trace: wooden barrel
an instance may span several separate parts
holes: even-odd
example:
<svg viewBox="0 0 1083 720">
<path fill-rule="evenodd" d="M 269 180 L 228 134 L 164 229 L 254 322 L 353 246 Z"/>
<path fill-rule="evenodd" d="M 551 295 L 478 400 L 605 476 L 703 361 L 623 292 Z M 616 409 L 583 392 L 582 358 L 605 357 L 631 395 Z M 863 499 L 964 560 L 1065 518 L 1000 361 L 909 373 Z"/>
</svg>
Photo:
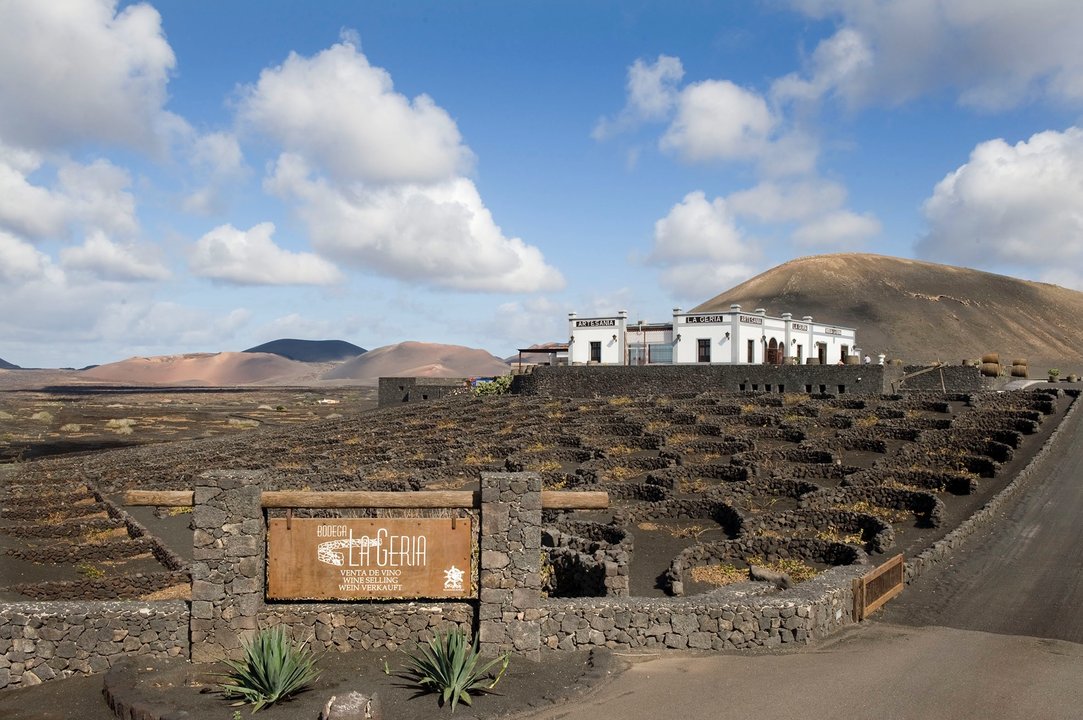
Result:
<svg viewBox="0 0 1083 720">
<path fill-rule="evenodd" d="M 987 377 L 998 377 L 1000 374 L 1001 367 L 999 363 L 993 362 L 983 362 L 980 369 L 981 375 Z"/>
<path fill-rule="evenodd" d="M 810 357 L 805 360 L 806 365 L 820 365 L 819 357 Z"/>
<path fill-rule="evenodd" d="M 1011 376 L 1013 377 L 1028 378 L 1028 368 L 1025 366 L 1017 365 L 1013 365 L 1011 371 Z"/>
<path fill-rule="evenodd" d="M 981 361 L 984 364 L 999 364 L 999 353 L 989 353 L 982 356 Z"/>
<path fill-rule="evenodd" d="M 861 357 L 854 355 L 846 355 L 845 358 L 845 365 L 861 365 Z"/>
<path fill-rule="evenodd" d="M 1024 367 L 1028 365 L 1028 361 L 1025 359 L 1012 359 L 1012 366 L 1024 366 Z"/>
</svg>

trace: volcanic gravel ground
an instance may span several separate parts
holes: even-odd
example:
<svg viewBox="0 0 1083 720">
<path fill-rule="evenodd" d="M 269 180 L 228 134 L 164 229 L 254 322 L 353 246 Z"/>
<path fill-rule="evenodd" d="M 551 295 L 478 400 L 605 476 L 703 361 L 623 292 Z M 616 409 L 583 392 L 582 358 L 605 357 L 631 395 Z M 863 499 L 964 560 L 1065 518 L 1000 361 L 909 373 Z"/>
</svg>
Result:
<svg viewBox="0 0 1083 720">
<path fill-rule="evenodd" d="M 126 489 L 190 489 L 197 474 L 215 468 L 258 469 L 267 473 L 266 489 L 348 490 L 355 489 L 402 490 L 471 487 L 481 471 L 520 470 L 540 472 L 547 489 L 610 491 L 613 523 L 632 537 L 630 589 L 636 595 L 661 595 L 669 590 L 662 578 L 677 553 L 696 544 L 723 541 L 721 533 L 671 533 L 639 530 L 641 522 L 686 523 L 718 528 L 703 502 L 715 500 L 731 507 L 744 522 L 809 508 L 840 509 L 889 519 L 895 545 L 873 552 L 872 559 L 902 551 L 912 554 L 944 535 L 1007 483 L 1056 426 L 1074 397 L 1053 390 L 963 395 L 919 394 L 883 398 L 717 393 L 584 400 L 535 397 L 459 397 L 322 419 L 311 418 L 283 427 L 258 427 L 227 437 L 172 442 L 20 464 L 2 489 L 5 513 L 15 496 L 43 498 L 38 519 L 0 517 L 0 546 L 19 541 L 11 525 L 46 525 L 51 512 L 50 493 L 71 497 L 72 488 L 93 489 L 114 500 Z M 773 530 L 737 529 L 735 538 L 761 532 L 772 539 L 772 554 L 822 565 L 822 558 L 802 555 L 800 539 L 816 535 L 835 543 L 855 542 L 871 552 L 871 536 L 840 528 Z M 178 556 L 191 556 L 186 517 L 158 518 L 148 509 L 131 509 L 151 532 L 163 536 Z M 553 527 L 598 514 L 546 513 Z"/>
</svg>

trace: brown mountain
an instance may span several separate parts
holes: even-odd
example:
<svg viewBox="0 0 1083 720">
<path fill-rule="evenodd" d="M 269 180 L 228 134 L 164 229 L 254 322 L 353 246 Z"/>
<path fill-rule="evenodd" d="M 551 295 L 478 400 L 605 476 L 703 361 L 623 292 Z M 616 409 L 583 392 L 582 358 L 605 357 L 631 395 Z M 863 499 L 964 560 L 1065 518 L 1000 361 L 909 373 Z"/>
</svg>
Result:
<svg viewBox="0 0 1083 720">
<path fill-rule="evenodd" d="M 815 320 L 857 328 L 858 347 L 873 356 L 881 352 L 909 363 L 940 361 L 953 363 L 998 351 L 1004 364 L 1021 357 L 1029 359 L 1034 377 L 1050 367 L 1083 368 L 1083 293 L 1048 284 L 1034 282 L 968 269 L 898 258 L 866 254 L 835 254 L 800 258 L 775 267 L 693 308 L 694 312 L 727 311 L 731 304 L 739 304 L 746 310 L 764 307 L 772 316 L 791 311 L 795 319 L 811 314 Z"/>
<path fill-rule="evenodd" d="M 221 353 L 201 353 L 148 357 L 138 357 L 98 366 L 80 373 L 81 378 L 99 381 L 119 382 L 132 384 L 201 385 L 215 386 L 257 384 L 304 384 L 325 367 L 296 362 L 271 353 L 248 353 L 225 352 Z"/>
<path fill-rule="evenodd" d="M 505 362 L 484 350 L 461 346 L 416 342 L 410 341 L 373 349 L 332 369 L 323 376 L 326 380 L 349 380 L 375 384 L 380 376 L 418 377 L 487 377 L 507 374 L 511 370 Z"/>
</svg>

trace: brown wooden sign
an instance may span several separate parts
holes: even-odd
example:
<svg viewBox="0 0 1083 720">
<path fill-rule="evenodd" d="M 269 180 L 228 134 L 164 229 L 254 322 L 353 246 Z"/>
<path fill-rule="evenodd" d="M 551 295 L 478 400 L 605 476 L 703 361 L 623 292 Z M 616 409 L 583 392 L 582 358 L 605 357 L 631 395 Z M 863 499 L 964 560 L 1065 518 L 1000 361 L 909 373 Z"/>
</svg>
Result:
<svg viewBox="0 0 1083 720">
<path fill-rule="evenodd" d="M 268 523 L 267 598 L 278 600 L 346 600 L 380 598 L 466 598 L 471 592 L 471 528 L 469 519 L 449 519 L 384 519 L 294 518 L 290 520 L 274 518 Z"/>
</svg>

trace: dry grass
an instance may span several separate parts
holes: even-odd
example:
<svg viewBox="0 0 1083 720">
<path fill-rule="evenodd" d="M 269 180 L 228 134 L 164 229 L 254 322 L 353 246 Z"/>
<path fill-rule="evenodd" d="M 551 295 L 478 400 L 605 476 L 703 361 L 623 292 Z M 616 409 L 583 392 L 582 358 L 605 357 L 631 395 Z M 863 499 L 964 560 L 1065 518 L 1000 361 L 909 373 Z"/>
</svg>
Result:
<svg viewBox="0 0 1083 720">
<path fill-rule="evenodd" d="M 105 576 L 106 572 L 99 567 L 96 566 L 89 563 L 79 563 L 75 568 L 78 573 L 89 579 L 97 579 Z"/>
<path fill-rule="evenodd" d="M 37 421 L 45 423 L 52 423 L 54 419 L 52 413 L 43 410 L 33 413 L 30 417 L 31 420 Z"/>
<path fill-rule="evenodd" d="M 463 458 L 462 463 L 466 465 L 472 466 L 488 464 L 495 462 L 496 458 L 491 454 L 487 453 L 481 454 L 473 452 L 470 452 Z"/>
<path fill-rule="evenodd" d="M 698 439 L 699 435 L 689 432 L 676 432 L 666 435 L 666 445 L 677 446 L 683 445 Z"/>
<path fill-rule="evenodd" d="M 89 544 L 100 544 L 112 540 L 120 539 L 129 537 L 126 527 L 119 527 L 110 529 L 90 532 L 86 533 L 83 537 L 83 541 Z"/>
<path fill-rule="evenodd" d="M 675 538 L 689 538 L 694 539 L 698 538 L 708 531 L 708 528 L 698 524 L 694 524 L 689 526 L 673 528 L 669 531 Z"/>
<path fill-rule="evenodd" d="M 178 584 L 141 596 L 140 600 L 149 601 L 176 600 L 187 600 L 191 599 L 191 587 L 187 584 Z"/>
<path fill-rule="evenodd" d="M 891 508 L 887 508 L 871 504 L 867 501 L 859 501 L 845 505 L 836 505 L 836 509 L 866 514 L 883 520 L 890 523 L 902 522 L 912 518 L 912 512 Z"/>
<path fill-rule="evenodd" d="M 554 472 L 559 471 L 562 467 L 561 462 L 554 460 L 544 460 L 532 463 L 527 466 L 527 470 L 533 472 Z"/>
<path fill-rule="evenodd" d="M 650 532 L 657 531 L 661 529 L 660 525 L 654 522 L 648 521 L 645 521 L 638 523 L 637 528 L 644 531 Z"/>
<path fill-rule="evenodd" d="M 749 565 L 757 565 L 778 572 L 786 573 L 796 583 L 803 582 L 814 578 L 820 571 L 809 565 L 802 560 L 790 558 L 783 558 L 773 562 L 768 562 L 761 557 L 753 557 L 749 559 Z"/>
<path fill-rule="evenodd" d="M 783 404 L 786 406 L 801 405 L 806 404 L 809 400 L 808 395 L 797 393 L 783 393 Z"/>
<path fill-rule="evenodd" d="M 697 478 L 695 479 L 681 480 L 679 486 L 681 491 L 688 494 L 697 494 L 702 493 L 709 489 L 712 486 L 707 481 L 701 478 Z"/>
<path fill-rule="evenodd" d="M 259 427 L 259 421 L 251 419 L 229 418 L 227 424 L 232 427 L 239 429 L 253 429 Z"/>
<path fill-rule="evenodd" d="M 821 540 L 855 545 L 863 545 L 863 539 L 860 532 L 854 533 L 845 533 L 833 525 L 829 525 L 828 527 L 817 532 L 816 537 Z"/>
<path fill-rule="evenodd" d="M 740 409 L 742 414 L 750 414 L 758 411 L 758 406 L 750 403 L 748 404 L 741 405 Z"/>
<path fill-rule="evenodd" d="M 853 420 L 853 427 L 858 428 L 867 429 L 876 426 L 879 422 L 879 418 L 874 415 L 867 415 L 869 416 L 858 417 Z"/>
<path fill-rule="evenodd" d="M 133 433 L 133 427 L 137 422 L 131 418 L 121 418 L 119 419 L 111 419 L 106 424 L 106 428 L 112 430 L 119 435 L 129 435 Z"/>
<path fill-rule="evenodd" d="M 628 396 L 618 396 L 608 399 L 608 405 L 619 406 L 623 406 L 631 404 L 634 400 Z"/>
<path fill-rule="evenodd" d="M 79 424 L 72 423 L 68 423 L 63 425 L 58 429 L 62 432 L 80 432 L 83 427 Z"/>
<path fill-rule="evenodd" d="M 609 478 L 618 482 L 621 482 L 627 480 L 640 474 L 638 470 L 624 466 L 617 466 L 606 471 Z"/>
<path fill-rule="evenodd" d="M 632 455 L 636 450 L 623 444 L 619 444 L 611 447 L 606 450 L 606 455 L 611 457 L 622 456 Z"/>
<path fill-rule="evenodd" d="M 749 578 L 747 569 L 738 568 L 732 564 L 718 564 L 714 565 L 699 566 L 692 568 L 689 573 L 690 579 L 694 582 L 706 584 L 719 587 L 747 581 Z"/>
<path fill-rule="evenodd" d="M 645 426 L 645 430 L 650 433 L 656 433 L 671 427 L 672 423 L 668 421 L 658 420 L 648 422 Z"/>
</svg>

